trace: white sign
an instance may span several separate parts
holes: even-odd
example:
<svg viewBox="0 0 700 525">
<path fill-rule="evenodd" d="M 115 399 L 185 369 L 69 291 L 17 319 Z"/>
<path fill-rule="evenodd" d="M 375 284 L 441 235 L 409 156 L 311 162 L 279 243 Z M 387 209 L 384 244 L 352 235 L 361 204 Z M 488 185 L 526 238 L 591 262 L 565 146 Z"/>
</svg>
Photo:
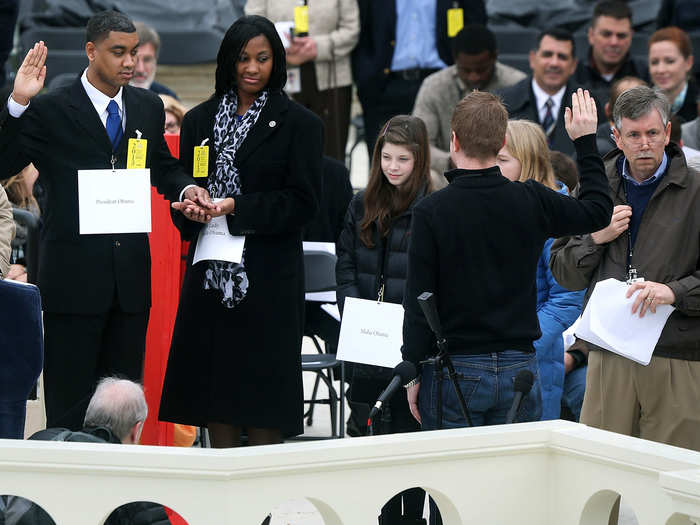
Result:
<svg viewBox="0 0 700 525">
<path fill-rule="evenodd" d="M 289 48 L 291 44 L 291 37 L 294 26 L 294 21 L 279 21 L 274 24 L 276 29 L 285 49 Z"/>
<path fill-rule="evenodd" d="M 104 170 L 78 170 L 79 216 L 80 234 L 138 233 L 151 231 L 151 186 L 149 169 L 121 169 L 115 170 L 108 169 Z"/>
<path fill-rule="evenodd" d="M 658 305 L 654 314 L 648 309 L 643 318 L 639 318 L 639 308 L 634 315 L 631 310 L 638 291 L 629 298 L 625 298 L 629 286 L 625 283 L 611 278 L 596 284 L 576 329 L 576 336 L 582 339 L 646 366 L 650 361 L 655 347 L 668 318 L 675 309 L 669 305 Z"/>
<path fill-rule="evenodd" d="M 245 240 L 245 236 L 234 236 L 230 234 L 227 222 L 225 215 L 213 218 L 200 231 L 195 252 L 193 259 L 193 265 L 203 260 L 209 260 L 226 261 L 234 263 L 241 263 Z M 217 202 L 222 199 L 213 199 L 213 202 Z"/>
<path fill-rule="evenodd" d="M 401 349 L 404 311 L 402 305 L 392 303 L 346 297 L 344 305 L 337 356 L 339 360 L 349 361 L 393 368 L 402 361 Z"/>
</svg>

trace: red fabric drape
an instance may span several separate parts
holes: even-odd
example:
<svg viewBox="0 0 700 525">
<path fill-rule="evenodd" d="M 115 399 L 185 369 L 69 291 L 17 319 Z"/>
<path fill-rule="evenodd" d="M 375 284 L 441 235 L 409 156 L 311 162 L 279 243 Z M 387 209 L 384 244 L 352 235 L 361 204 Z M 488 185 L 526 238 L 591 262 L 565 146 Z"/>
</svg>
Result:
<svg viewBox="0 0 700 525">
<path fill-rule="evenodd" d="M 152 303 L 147 334 L 144 373 L 144 386 L 149 410 L 149 414 L 142 433 L 141 443 L 149 445 L 173 445 L 173 425 L 169 423 L 159 422 L 157 418 L 163 382 L 177 308 L 181 281 L 181 253 L 182 245 L 179 233 L 172 223 L 170 216 L 170 204 L 152 188 L 152 232 L 149 236 L 152 262 L 151 271 Z M 166 134 L 165 138 L 173 156 L 179 157 L 179 136 Z"/>
<path fill-rule="evenodd" d="M 181 262 L 183 245 L 178 231 L 172 223 L 170 216 L 170 204 L 152 187 L 151 205 L 152 209 L 152 232 L 149 237 L 151 254 L 151 273 L 152 303 L 147 334 L 144 370 L 144 387 L 149 413 L 142 432 L 141 443 L 149 445 L 173 445 L 173 423 L 159 422 L 157 418 L 165 372 L 177 308 L 184 267 Z M 179 135 L 166 134 L 165 138 L 172 155 L 179 158 Z M 184 519 L 174 511 L 166 507 L 167 514 L 172 525 L 188 525 Z"/>
</svg>

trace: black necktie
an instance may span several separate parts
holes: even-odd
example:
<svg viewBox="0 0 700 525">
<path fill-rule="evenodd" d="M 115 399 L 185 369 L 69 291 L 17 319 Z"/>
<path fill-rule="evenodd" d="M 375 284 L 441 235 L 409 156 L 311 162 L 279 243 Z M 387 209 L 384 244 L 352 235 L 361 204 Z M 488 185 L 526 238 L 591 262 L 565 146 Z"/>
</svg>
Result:
<svg viewBox="0 0 700 525">
<path fill-rule="evenodd" d="M 552 140 L 552 135 L 556 124 L 555 120 L 553 116 L 552 108 L 554 104 L 553 100 L 550 96 L 545 103 L 546 111 L 544 119 L 542 123 L 547 139 L 549 145 L 551 146 Z"/>
</svg>

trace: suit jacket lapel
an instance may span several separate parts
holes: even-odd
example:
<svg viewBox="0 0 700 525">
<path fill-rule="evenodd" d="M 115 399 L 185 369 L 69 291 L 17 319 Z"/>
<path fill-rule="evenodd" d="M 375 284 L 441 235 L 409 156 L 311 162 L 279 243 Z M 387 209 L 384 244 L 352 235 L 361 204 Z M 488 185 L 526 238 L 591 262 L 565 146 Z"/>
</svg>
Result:
<svg viewBox="0 0 700 525">
<path fill-rule="evenodd" d="M 236 154 L 236 164 L 240 165 L 249 156 L 278 129 L 286 116 L 289 102 L 285 94 L 271 94 L 255 125 L 249 130 L 248 134 Z"/>
<path fill-rule="evenodd" d="M 122 100 L 124 105 L 125 111 L 126 124 L 124 134 L 118 146 L 117 151 L 118 158 L 125 158 L 129 138 L 136 138 L 136 125 L 138 120 L 137 116 L 140 114 L 141 106 L 137 98 L 133 96 L 128 86 L 124 86 L 122 93 Z M 154 139 L 154 137 L 142 137 L 146 139 Z"/>
<path fill-rule="evenodd" d="M 72 108 L 71 114 L 78 126 L 84 129 L 86 137 L 92 138 L 99 146 L 102 149 L 112 150 L 112 146 L 104 126 L 92 103 L 84 89 L 80 77 L 79 77 L 72 86 L 69 104 Z"/>
</svg>

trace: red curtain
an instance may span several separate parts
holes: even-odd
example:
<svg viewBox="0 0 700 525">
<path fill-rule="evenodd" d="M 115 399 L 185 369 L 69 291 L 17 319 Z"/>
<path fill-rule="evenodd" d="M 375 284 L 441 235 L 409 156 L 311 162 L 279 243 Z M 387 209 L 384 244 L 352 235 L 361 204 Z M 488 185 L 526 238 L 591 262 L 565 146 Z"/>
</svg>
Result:
<svg viewBox="0 0 700 525">
<path fill-rule="evenodd" d="M 141 443 L 149 445 L 173 445 L 173 427 L 171 423 L 159 422 L 157 418 L 163 382 L 177 308 L 181 281 L 181 255 L 182 245 L 179 233 L 171 221 L 168 201 L 152 188 L 152 232 L 149 237 L 152 263 L 151 272 L 152 303 L 147 334 L 144 373 L 144 385 L 149 414 L 142 433 Z M 173 156 L 179 157 L 179 136 L 166 134 L 165 138 Z"/>
</svg>

